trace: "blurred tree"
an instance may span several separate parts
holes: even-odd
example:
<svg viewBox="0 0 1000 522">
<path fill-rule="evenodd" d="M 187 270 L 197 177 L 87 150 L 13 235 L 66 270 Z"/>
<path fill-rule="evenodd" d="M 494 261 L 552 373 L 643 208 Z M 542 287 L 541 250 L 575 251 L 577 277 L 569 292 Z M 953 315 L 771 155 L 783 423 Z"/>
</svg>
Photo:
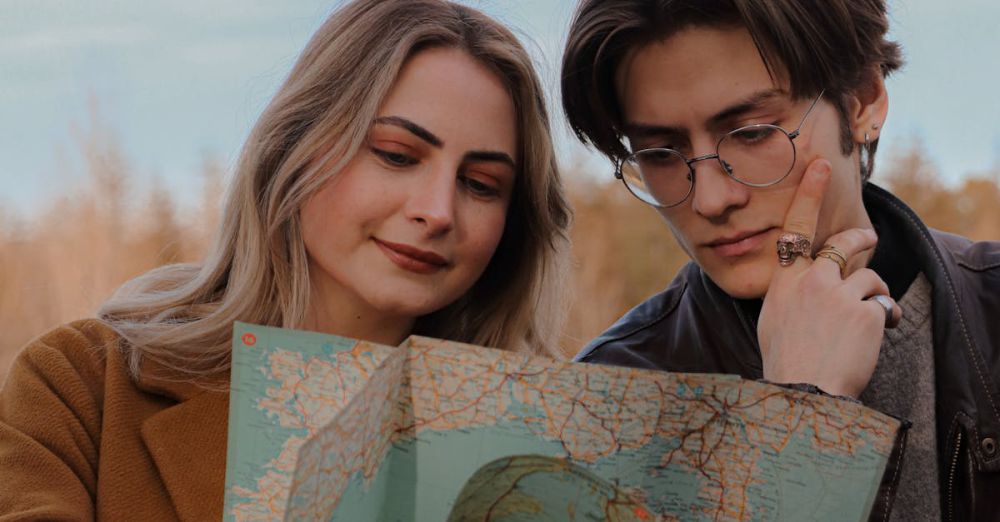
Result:
<svg viewBox="0 0 1000 522">
<path fill-rule="evenodd" d="M 51 270 L 61 285 L 73 282 L 86 285 L 85 295 L 88 301 L 109 292 L 121 282 L 115 272 L 129 259 L 123 255 L 129 199 L 129 180 L 136 176 L 122 149 L 116 133 L 102 118 L 97 99 L 90 96 L 87 127 L 72 126 L 78 149 L 83 159 L 87 184 L 73 197 L 66 193 L 63 206 L 66 211 L 76 213 L 77 219 L 62 223 L 49 222 L 47 228 L 60 231 L 62 238 L 51 248 L 68 249 L 74 252 L 91 252 L 81 258 L 82 263 L 74 263 L 75 267 L 52 266 Z M 64 305 L 74 310 L 79 306 L 78 301 Z M 56 212 L 50 212 L 46 219 L 59 219 Z M 72 256 L 57 259 L 73 259 Z M 90 277 L 80 277 L 90 273 Z"/>
<path fill-rule="evenodd" d="M 73 128 L 85 172 L 83 187 L 66 187 L 64 195 L 53 197 L 28 226 L 16 227 L 16 220 L 0 220 L 0 332 L 0 382 L 17 351 L 32 338 L 64 322 L 93 315 L 95 308 L 126 280 L 163 263 L 197 260 L 203 253 L 185 245 L 202 236 L 197 218 L 190 230 L 179 223 L 174 202 L 161 183 L 155 183 L 147 195 L 134 195 L 128 183 L 137 177 L 112 130 L 102 122 L 94 103 L 87 128 Z M 142 201 L 144 205 L 133 205 L 131 201 Z"/>
<path fill-rule="evenodd" d="M 600 182 L 579 174 L 570 178 L 569 192 L 575 215 L 571 236 L 573 243 L 573 268 L 571 282 L 574 294 L 563 344 L 564 352 L 575 354 L 585 343 L 605 329 L 633 306 L 663 289 L 688 258 L 676 242 L 660 215 L 653 209 L 634 198 L 620 182 L 613 180 Z"/>
<path fill-rule="evenodd" d="M 978 240 L 1000 239 L 1000 165 L 986 172 L 966 175 L 962 185 L 954 189 L 949 188 L 940 181 L 939 171 L 928 155 L 921 139 L 915 137 L 908 146 L 890 153 L 884 178 L 889 189 L 912 208 L 930 227 L 958 234 Z"/>
<path fill-rule="evenodd" d="M 176 220 L 174 202 L 158 177 L 149 195 L 144 218 L 146 225 L 146 231 L 138 239 L 140 251 L 156 252 L 151 262 L 156 266 L 179 262 L 182 240 L 180 228 Z"/>
<path fill-rule="evenodd" d="M 964 226 L 954 232 L 979 240 L 1000 239 L 1000 181 L 1000 176 L 988 174 L 981 177 L 967 178 L 955 196 L 955 207 L 962 213 L 965 218 Z"/>
<path fill-rule="evenodd" d="M 189 218 L 190 222 L 188 228 L 191 232 L 186 239 L 186 246 L 185 257 L 192 258 L 197 258 L 207 251 L 214 239 L 222 213 L 222 205 L 225 189 L 225 168 L 217 158 L 211 155 L 205 155 L 202 161 L 201 170 L 202 191 L 198 209 Z"/>
<path fill-rule="evenodd" d="M 889 190 L 909 205 L 923 219 L 936 228 L 946 229 L 956 229 L 958 217 L 954 211 L 948 190 L 939 181 L 939 171 L 927 154 L 921 138 L 915 136 L 910 146 L 900 151 L 894 151 L 889 155 L 885 179 Z"/>
</svg>

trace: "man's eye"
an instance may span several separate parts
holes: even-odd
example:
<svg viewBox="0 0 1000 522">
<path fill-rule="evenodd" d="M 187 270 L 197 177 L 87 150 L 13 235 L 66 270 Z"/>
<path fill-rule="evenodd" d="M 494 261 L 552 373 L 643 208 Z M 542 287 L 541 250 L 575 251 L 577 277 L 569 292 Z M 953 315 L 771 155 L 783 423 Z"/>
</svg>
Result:
<svg viewBox="0 0 1000 522">
<path fill-rule="evenodd" d="M 743 131 L 736 135 L 747 142 L 756 142 L 761 141 L 773 135 L 776 131 L 772 128 L 766 127 L 754 128 Z"/>
<path fill-rule="evenodd" d="M 656 162 L 664 162 L 674 160 L 677 156 L 667 150 L 674 150 L 669 147 L 661 147 L 663 148 L 649 149 L 643 153 L 642 157 L 645 160 Z"/>
<path fill-rule="evenodd" d="M 690 147 L 687 140 L 673 140 L 659 144 L 655 145 L 655 148 L 660 149 L 666 149 L 680 153 L 686 155 L 691 153 Z"/>
<path fill-rule="evenodd" d="M 418 162 L 415 158 L 403 153 L 385 150 L 372 147 L 372 152 L 379 157 L 385 162 L 391 166 L 398 167 L 402 167 L 414 165 Z"/>
<path fill-rule="evenodd" d="M 499 189 L 493 186 L 471 177 L 462 175 L 460 178 L 460 183 L 470 192 L 474 195 L 481 197 L 497 197 L 500 193 Z"/>
</svg>

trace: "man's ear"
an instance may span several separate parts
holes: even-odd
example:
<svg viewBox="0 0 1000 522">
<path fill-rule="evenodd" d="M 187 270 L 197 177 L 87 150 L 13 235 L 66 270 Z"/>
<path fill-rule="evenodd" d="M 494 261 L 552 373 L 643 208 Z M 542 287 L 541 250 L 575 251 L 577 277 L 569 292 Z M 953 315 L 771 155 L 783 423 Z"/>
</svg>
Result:
<svg viewBox="0 0 1000 522">
<path fill-rule="evenodd" d="M 868 141 L 873 141 L 878 138 L 887 115 L 888 107 L 888 98 L 883 77 L 877 68 L 869 76 L 849 97 L 847 105 L 849 122 L 851 126 L 853 141 L 857 143 L 865 143 L 867 134 Z"/>
</svg>

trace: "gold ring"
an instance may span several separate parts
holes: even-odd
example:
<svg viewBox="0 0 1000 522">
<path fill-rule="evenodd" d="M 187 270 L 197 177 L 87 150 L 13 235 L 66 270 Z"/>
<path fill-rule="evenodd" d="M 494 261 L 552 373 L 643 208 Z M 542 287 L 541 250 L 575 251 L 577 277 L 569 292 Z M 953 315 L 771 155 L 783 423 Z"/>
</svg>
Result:
<svg viewBox="0 0 1000 522">
<path fill-rule="evenodd" d="M 816 254 L 816 258 L 825 258 L 835 262 L 839 266 L 841 275 L 843 278 L 845 275 L 847 264 L 846 256 L 838 249 L 831 245 L 824 245 Z"/>
<path fill-rule="evenodd" d="M 832 245 L 828 244 L 824 244 L 822 248 L 821 246 L 820 252 L 827 252 L 832 254 L 838 257 L 843 260 L 845 264 L 847 260 L 846 255 L 838 248 Z"/>
<path fill-rule="evenodd" d="M 843 258 L 832 252 L 824 252 L 816 252 L 816 259 L 825 258 L 838 264 L 836 265 L 840 267 L 840 277 L 843 278 L 844 274 L 847 270 L 847 263 L 845 263 Z"/>
</svg>

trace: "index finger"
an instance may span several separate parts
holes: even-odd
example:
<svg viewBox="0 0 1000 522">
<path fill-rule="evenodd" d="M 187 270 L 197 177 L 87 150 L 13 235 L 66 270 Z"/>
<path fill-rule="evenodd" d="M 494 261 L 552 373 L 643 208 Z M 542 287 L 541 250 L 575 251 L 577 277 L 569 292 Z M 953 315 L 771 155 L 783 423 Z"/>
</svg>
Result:
<svg viewBox="0 0 1000 522">
<path fill-rule="evenodd" d="M 808 165 L 796 191 L 785 217 L 783 228 L 784 232 L 799 234 L 807 237 L 810 241 L 814 240 L 821 206 L 830 178 L 831 166 L 829 162 L 823 159 L 816 159 Z"/>
</svg>

